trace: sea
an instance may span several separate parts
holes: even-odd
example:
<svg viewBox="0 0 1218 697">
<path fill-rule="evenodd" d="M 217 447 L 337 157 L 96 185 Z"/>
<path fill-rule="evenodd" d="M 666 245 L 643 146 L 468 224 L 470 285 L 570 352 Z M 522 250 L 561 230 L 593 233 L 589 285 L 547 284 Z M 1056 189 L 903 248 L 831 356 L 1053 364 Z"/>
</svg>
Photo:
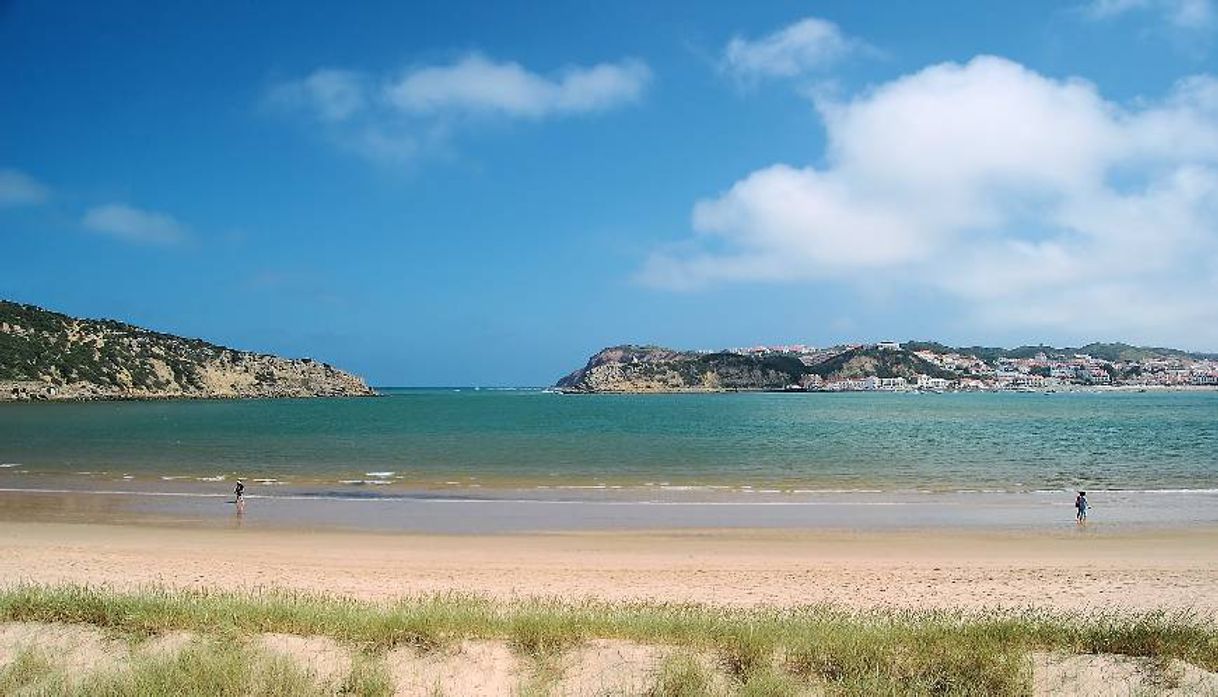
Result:
<svg viewBox="0 0 1218 697">
<path fill-rule="evenodd" d="M 690 508 L 671 524 L 712 525 L 724 517 L 718 506 L 816 505 L 824 521 L 838 520 L 824 506 L 860 505 L 856 522 L 885 518 L 873 506 L 896 505 L 935 511 L 972 511 L 979 520 L 1015 501 L 1027 521 L 1087 490 L 1101 515 L 1105 499 L 1144 518 L 1218 519 L 1218 391 L 1089 391 L 1046 393 L 754 393 L 636 395 L 562 395 L 535 389 L 453 387 L 422 389 L 381 388 L 379 397 L 349 399 L 0 404 L 0 490 L 199 497 L 226 495 L 238 477 L 246 481 L 251 498 L 342 501 L 511 502 L 533 504 L 665 504 Z M 746 516 L 741 525 L 805 515 L 769 508 L 761 520 Z M 601 517 L 621 523 L 631 517 L 620 510 Z"/>
</svg>

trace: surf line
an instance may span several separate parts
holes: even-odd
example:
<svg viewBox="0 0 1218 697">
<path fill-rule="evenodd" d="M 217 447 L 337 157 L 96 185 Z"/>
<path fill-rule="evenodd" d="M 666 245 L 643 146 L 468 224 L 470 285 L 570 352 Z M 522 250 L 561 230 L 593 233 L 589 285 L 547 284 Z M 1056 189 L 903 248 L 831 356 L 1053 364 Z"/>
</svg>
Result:
<svg viewBox="0 0 1218 697">
<path fill-rule="evenodd" d="M 347 501 L 355 503 L 397 503 L 408 502 L 422 504 L 501 504 L 564 506 L 645 506 L 668 507 L 734 507 L 745 506 L 756 507 L 871 506 L 895 506 L 918 505 L 924 502 L 886 501 L 740 501 L 736 502 L 714 501 L 699 502 L 695 501 L 579 501 L 563 500 L 491 498 L 472 499 L 466 498 L 434 498 L 403 496 L 385 496 L 373 498 L 346 496 L 274 494 L 264 495 L 253 495 L 247 494 L 245 498 L 255 498 L 271 500 L 312 501 Z M 156 492 L 149 491 L 89 490 L 46 488 L 15 488 L 0 488 L 0 493 L 31 493 L 54 494 L 197 498 L 228 498 L 232 493 Z"/>
</svg>

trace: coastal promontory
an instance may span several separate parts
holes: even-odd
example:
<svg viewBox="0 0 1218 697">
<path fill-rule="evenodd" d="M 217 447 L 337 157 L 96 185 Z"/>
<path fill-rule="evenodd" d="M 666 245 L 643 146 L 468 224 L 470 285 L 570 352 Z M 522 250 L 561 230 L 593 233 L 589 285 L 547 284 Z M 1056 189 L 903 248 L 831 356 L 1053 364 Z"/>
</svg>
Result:
<svg viewBox="0 0 1218 697">
<path fill-rule="evenodd" d="M 705 391 L 740 389 L 781 389 L 790 384 L 799 382 L 805 370 L 799 359 L 790 355 L 750 356 L 727 352 L 707 353 L 679 351 L 653 346 L 624 345 L 607 348 L 593 355 L 584 367 L 560 379 L 556 386 L 559 390 L 569 392 L 650 392 Z"/>
<path fill-rule="evenodd" d="M 83 400 L 106 399 L 330 397 L 375 395 L 362 378 L 311 358 L 294 359 L 231 349 L 201 340 L 165 334 L 113 320 L 81 319 L 29 305 L 0 300 L 0 400 Z"/>
<path fill-rule="evenodd" d="M 763 346 L 713 351 L 683 351 L 655 346 L 623 345 L 606 348 L 593 355 L 584 367 L 558 380 L 554 390 L 567 393 L 617 393 L 750 391 L 987 390 L 1073 389 L 1077 387 L 1208 388 L 1218 387 L 1218 356 L 1174 349 L 1133 346 L 1121 343 L 1094 343 L 1074 348 L 1059 348 L 1043 345 L 1023 346 L 1012 349 L 989 347 L 951 347 L 932 341 L 888 342 L 815 348 L 803 345 Z"/>
</svg>

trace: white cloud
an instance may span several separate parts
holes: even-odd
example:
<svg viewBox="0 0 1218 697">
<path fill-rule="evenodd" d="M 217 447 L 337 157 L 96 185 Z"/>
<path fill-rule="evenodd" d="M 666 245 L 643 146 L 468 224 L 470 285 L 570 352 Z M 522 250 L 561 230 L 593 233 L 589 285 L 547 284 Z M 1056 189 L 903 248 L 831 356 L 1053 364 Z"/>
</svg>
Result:
<svg viewBox="0 0 1218 697">
<path fill-rule="evenodd" d="M 693 209 L 694 239 L 652 255 L 642 271 L 643 280 L 663 287 L 692 288 L 721 282 L 827 280 L 863 287 L 877 284 L 934 292 L 969 309 L 966 320 L 975 325 L 1047 329 L 1158 341 L 1218 342 L 1218 198 L 1218 80 L 1204 75 L 1181 81 L 1165 98 L 1133 109 L 1105 100 L 1089 82 L 1048 78 L 1002 58 L 979 57 L 964 65 L 947 62 L 889 82 L 846 101 L 816 103 L 827 130 L 826 166 L 798 168 L 779 164 L 752 173 L 717 197 L 699 202 Z"/>
<path fill-rule="evenodd" d="M 639 100 L 650 78 L 650 71 L 643 63 L 629 59 L 617 64 L 602 63 L 588 68 L 570 66 L 551 78 L 532 72 L 513 62 L 493 62 L 478 54 L 472 54 L 451 65 L 419 68 L 411 71 L 386 86 L 386 94 L 391 104 L 408 113 L 429 114 L 446 111 L 483 112 L 534 118 L 552 115 L 600 111 Z"/>
<path fill-rule="evenodd" d="M 49 189 L 25 173 L 12 169 L 0 169 L 0 208 L 35 205 L 45 202 L 49 197 Z"/>
<path fill-rule="evenodd" d="M 1105 19 L 1121 15 L 1131 11 L 1145 9 L 1155 4 L 1156 0 L 1092 0 L 1082 7 L 1085 13 L 1095 19 Z"/>
<path fill-rule="evenodd" d="M 265 99 L 269 105 L 290 113 L 303 114 L 318 122 L 325 136 L 347 149 L 375 160 L 410 161 L 429 151 L 441 150 L 457 127 L 468 127 L 468 117 L 488 117 L 541 119 L 605 111 L 639 101 L 651 79 L 651 71 L 644 63 L 631 59 L 585 67 L 569 66 L 547 76 L 529 70 L 515 62 L 497 62 L 473 52 L 450 64 L 417 67 L 389 77 L 329 68 L 319 69 L 306 77 L 272 86 Z"/>
<path fill-rule="evenodd" d="M 1218 14 L 1213 0 L 1092 0 L 1083 7 L 1085 14 L 1093 19 L 1102 20 L 1119 16 L 1136 11 L 1153 11 L 1159 13 L 1170 24 L 1180 29 L 1194 30 L 1207 28 L 1213 25 Z"/>
<path fill-rule="evenodd" d="M 188 228 L 167 214 L 143 210 L 123 204 L 113 203 L 88 209 L 82 220 L 82 225 L 95 232 L 111 236 L 126 242 L 141 244 L 168 245 L 176 244 L 186 241 L 189 237 Z"/>
<path fill-rule="evenodd" d="M 737 37 L 730 40 L 724 51 L 722 69 L 740 78 L 777 77 L 792 77 L 824 69 L 863 44 L 845 36 L 836 24 L 822 19 L 810 17 L 803 19 L 766 36 L 753 40 Z"/>
<path fill-rule="evenodd" d="M 334 122 L 345 120 L 366 107 L 366 88 L 364 76 L 353 71 L 330 69 L 320 69 L 301 79 L 288 81 L 274 86 L 268 95 L 270 103 L 286 108 L 305 110 L 321 121 Z"/>
</svg>

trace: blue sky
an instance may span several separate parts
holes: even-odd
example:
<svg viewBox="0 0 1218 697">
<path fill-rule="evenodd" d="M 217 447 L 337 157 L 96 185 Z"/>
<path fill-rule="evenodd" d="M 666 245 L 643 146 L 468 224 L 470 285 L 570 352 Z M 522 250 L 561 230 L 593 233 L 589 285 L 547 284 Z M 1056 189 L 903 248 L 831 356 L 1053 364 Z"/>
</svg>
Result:
<svg viewBox="0 0 1218 697">
<path fill-rule="evenodd" d="M 360 3 L 357 11 L 324 3 L 0 3 L 0 296 L 85 316 L 105 316 L 247 349 L 324 359 L 385 384 L 548 384 L 602 346 L 633 341 L 699 349 L 769 343 L 925 338 L 972 344 L 1125 340 L 1218 351 L 1218 80 L 1214 57 L 1218 12 L 1212 0 L 1100 0 L 1069 3 L 643 2 L 601 3 Z"/>
</svg>

